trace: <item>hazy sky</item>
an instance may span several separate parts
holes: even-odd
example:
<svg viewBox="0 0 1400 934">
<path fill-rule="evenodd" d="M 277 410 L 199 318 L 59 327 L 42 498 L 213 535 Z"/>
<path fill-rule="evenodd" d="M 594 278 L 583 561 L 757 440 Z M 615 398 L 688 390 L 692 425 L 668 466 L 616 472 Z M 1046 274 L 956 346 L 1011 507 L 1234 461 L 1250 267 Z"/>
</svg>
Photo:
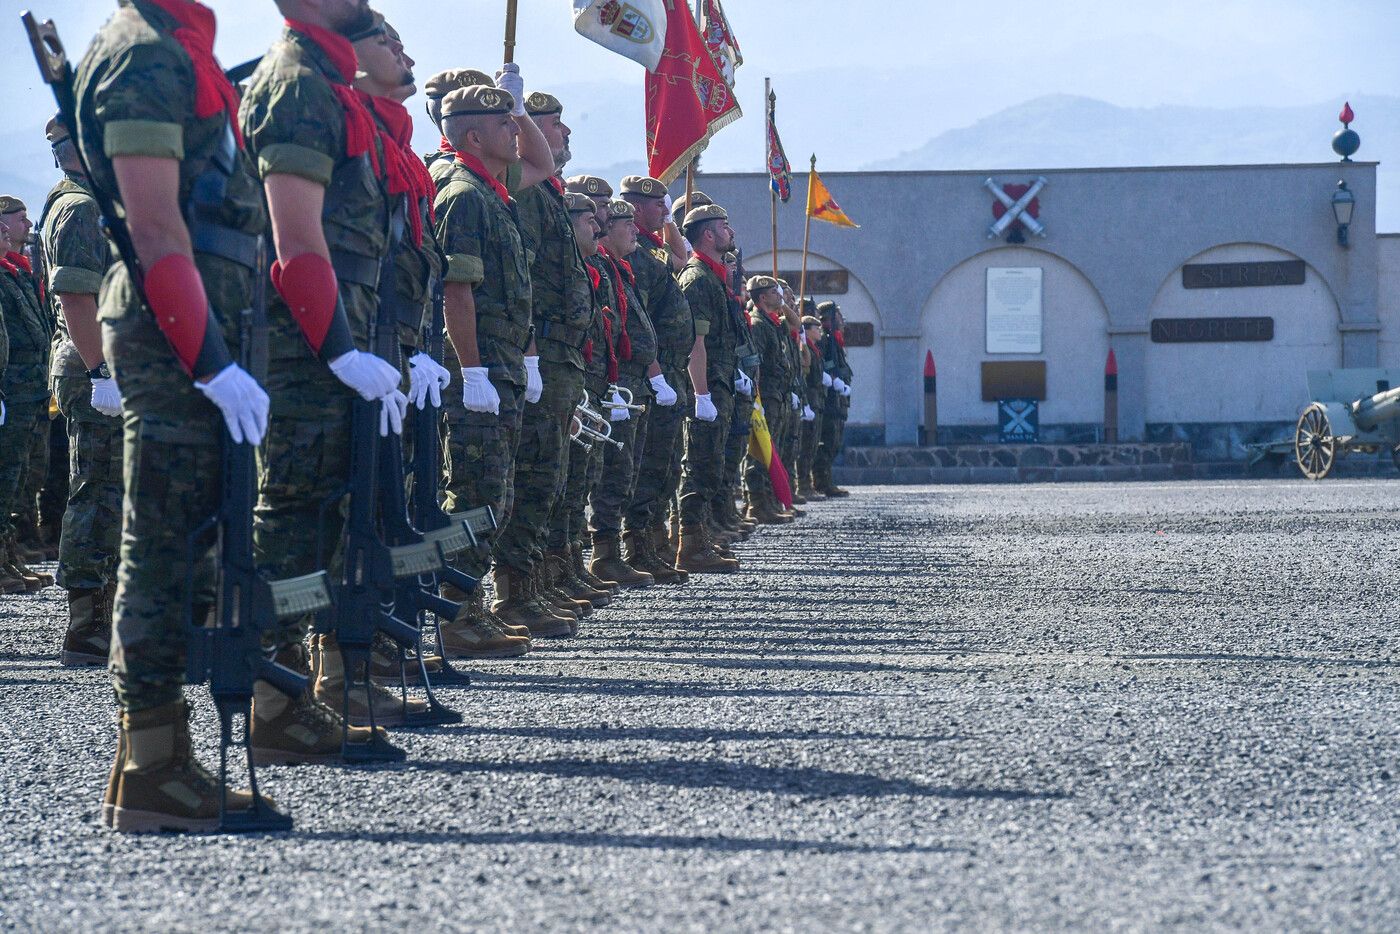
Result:
<svg viewBox="0 0 1400 934">
<path fill-rule="evenodd" d="M 774 77 L 779 93 L 784 140 L 796 165 L 810 151 L 830 153 L 827 168 L 851 168 L 917 146 L 939 132 L 971 123 L 1003 108 L 1050 92 L 1081 94 L 1128 106 L 1175 104 L 1226 106 L 1301 104 L 1357 93 L 1400 94 L 1400 58 L 1393 49 L 1400 32 L 1400 4 L 1390 0 L 1037 0 L 1005 0 L 992 4 L 891 0 L 885 3 L 824 0 L 728 0 L 727 11 L 746 55 L 738 89 L 747 118 L 718 136 L 706 158 L 708 169 L 761 169 L 761 93 L 765 74 Z M 517 55 L 529 89 L 591 85 L 597 101 L 564 101 L 575 122 L 576 164 L 610 165 L 641 157 L 642 69 L 573 33 L 571 0 L 521 0 Z M 10 96 L 0 140 L 23 164 L 0 167 L 7 177 L 29 177 L 31 160 L 45 152 L 40 130 L 52 103 L 37 78 L 18 23 L 18 10 L 31 5 L 42 17 L 55 17 L 75 59 L 116 0 L 0 0 L 0 64 Z M 466 65 L 489 68 L 500 62 L 505 0 L 380 0 L 378 6 L 399 28 L 423 78 L 441 68 Z M 255 56 L 273 40 L 278 20 L 272 0 L 212 0 L 222 24 L 217 51 L 226 66 Z M 425 125 L 418 136 L 425 146 L 433 135 Z M 609 127 L 606 140 L 588 127 Z"/>
</svg>

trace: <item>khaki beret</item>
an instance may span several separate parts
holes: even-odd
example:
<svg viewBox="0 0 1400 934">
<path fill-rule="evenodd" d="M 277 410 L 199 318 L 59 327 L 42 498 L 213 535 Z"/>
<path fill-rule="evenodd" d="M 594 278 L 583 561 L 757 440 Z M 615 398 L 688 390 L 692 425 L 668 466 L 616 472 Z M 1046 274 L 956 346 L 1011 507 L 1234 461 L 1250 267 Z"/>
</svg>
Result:
<svg viewBox="0 0 1400 934">
<path fill-rule="evenodd" d="M 682 218 L 685 214 L 685 197 L 675 198 L 672 210 L 673 218 L 678 224 L 683 226 Z M 703 192 L 695 189 L 690 196 L 691 208 L 712 204 L 712 199 Z"/>
<path fill-rule="evenodd" d="M 770 276 L 766 275 L 756 275 L 751 277 L 747 280 L 746 287 L 751 294 L 754 294 L 766 290 L 771 290 L 779 287 L 779 281 Z"/>
<path fill-rule="evenodd" d="M 839 306 L 834 301 L 825 301 L 817 304 L 817 310 L 820 315 L 824 316 L 830 314 L 839 310 Z"/>
<path fill-rule="evenodd" d="M 473 69 L 450 69 L 438 73 L 429 78 L 423 88 L 428 99 L 440 100 L 452 91 L 461 88 L 476 86 L 494 86 L 494 81 L 486 73 Z"/>
<path fill-rule="evenodd" d="M 17 212 L 27 210 L 25 204 L 19 199 L 13 196 L 3 195 L 0 198 L 0 214 L 8 214 Z"/>
<path fill-rule="evenodd" d="M 361 29 L 344 37 L 352 43 L 359 42 L 377 36 L 385 34 L 386 30 L 386 22 L 383 14 L 376 11 L 371 11 L 371 16 Z"/>
<path fill-rule="evenodd" d="M 623 178 L 620 183 L 620 190 L 622 194 L 631 194 L 649 197 L 662 198 L 668 193 L 667 188 L 664 184 L 655 178 L 645 176 L 631 175 Z"/>
<path fill-rule="evenodd" d="M 705 204 L 692 208 L 689 213 L 685 215 L 684 221 L 682 226 L 688 229 L 693 225 L 706 221 L 717 220 L 727 220 L 728 216 L 726 211 L 721 207 L 712 203 L 706 202 Z"/>
<path fill-rule="evenodd" d="M 572 214 L 577 213 L 584 213 L 591 214 L 596 213 L 597 207 L 590 197 L 581 193 L 573 192 L 566 192 L 564 196 L 567 211 Z"/>
<path fill-rule="evenodd" d="M 492 86 L 469 86 L 450 91 L 443 99 L 441 115 L 442 119 L 454 116 L 478 116 L 510 113 L 515 103 L 512 94 Z"/>
<path fill-rule="evenodd" d="M 821 327 L 821 323 L 819 319 L 810 315 L 802 316 L 801 322 L 804 327 Z"/>
<path fill-rule="evenodd" d="M 562 113 L 563 107 L 561 102 L 554 96 L 544 92 L 535 91 L 527 97 L 525 104 L 526 112 L 531 117 Z"/>
<path fill-rule="evenodd" d="M 635 209 L 630 203 L 620 200 L 613 200 L 608 203 L 607 209 L 609 221 L 620 220 L 631 220 L 635 219 Z"/>
<path fill-rule="evenodd" d="M 576 175 L 566 180 L 566 190 L 583 194 L 593 197 L 612 197 L 614 192 L 608 182 L 600 177 L 588 175 Z"/>
<path fill-rule="evenodd" d="M 61 114 L 55 114 L 48 122 L 45 129 L 46 140 L 52 145 L 56 144 L 70 138 L 71 134 Z"/>
</svg>

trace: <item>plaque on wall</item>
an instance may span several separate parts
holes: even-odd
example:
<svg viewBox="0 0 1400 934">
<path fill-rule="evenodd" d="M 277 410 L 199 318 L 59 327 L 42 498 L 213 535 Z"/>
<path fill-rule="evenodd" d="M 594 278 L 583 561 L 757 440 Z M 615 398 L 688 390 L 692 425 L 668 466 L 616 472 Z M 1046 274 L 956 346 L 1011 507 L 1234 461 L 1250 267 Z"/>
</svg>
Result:
<svg viewBox="0 0 1400 934">
<path fill-rule="evenodd" d="M 1274 319 L 1270 317 L 1214 317 L 1210 318 L 1161 318 L 1151 320 L 1151 341 L 1156 343 L 1268 342 L 1274 338 Z"/>
<path fill-rule="evenodd" d="M 1038 421 L 1038 400 L 1029 398 L 998 399 L 998 417 L 1000 442 L 1013 443 L 1031 444 L 1039 442 Z"/>
<path fill-rule="evenodd" d="M 1046 399 L 1046 362 L 1042 360 L 1023 361 L 984 361 L 981 365 L 981 386 L 982 400 L 988 402 L 1011 398 Z"/>
<path fill-rule="evenodd" d="M 846 269 L 828 270 L 807 270 L 807 293 L 812 296 L 845 295 L 849 290 L 849 273 Z M 802 279 L 801 269 L 796 270 L 779 270 L 778 277 L 785 280 L 795 288 L 800 288 Z M 745 268 L 746 275 L 765 274 L 765 270 L 761 269 Z M 771 265 L 767 268 L 771 271 Z"/>
<path fill-rule="evenodd" d="M 1207 264 L 1187 264 L 1182 267 L 1182 282 L 1185 289 L 1231 288 L 1300 285 L 1306 283 L 1306 266 L 1302 260 L 1292 261 L 1279 261 Z"/>
<path fill-rule="evenodd" d="M 1036 267 L 1017 268 L 988 268 L 986 272 L 986 353 L 1038 354 L 1042 352 L 1042 289 L 1043 269 Z"/>
<path fill-rule="evenodd" d="M 856 348 L 873 347 L 875 342 L 875 329 L 872 322 L 846 322 L 844 326 L 845 346 L 849 348 Z"/>
</svg>

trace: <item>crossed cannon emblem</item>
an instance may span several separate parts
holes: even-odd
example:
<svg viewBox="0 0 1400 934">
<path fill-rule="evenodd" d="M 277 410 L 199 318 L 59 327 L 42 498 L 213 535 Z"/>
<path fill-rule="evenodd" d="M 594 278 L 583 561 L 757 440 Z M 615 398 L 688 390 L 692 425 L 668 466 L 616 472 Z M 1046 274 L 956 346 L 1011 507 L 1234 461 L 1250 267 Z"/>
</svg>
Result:
<svg viewBox="0 0 1400 934">
<path fill-rule="evenodd" d="M 1039 207 L 1037 196 L 1047 183 L 1047 178 L 1039 177 L 1030 185 L 1000 185 L 990 176 L 983 184 L 998 202 L 993 205 L 994 223 L 989 227 L 988 239 L 996 239 L 1012 228 L 1010 242 L 1024 242 L 1019 236 L 1019 227 L 1012 229 L 1018 223 L 1039 237 L 1046 237 L 1045 226 L 1038 221 Z"/>
</svg>

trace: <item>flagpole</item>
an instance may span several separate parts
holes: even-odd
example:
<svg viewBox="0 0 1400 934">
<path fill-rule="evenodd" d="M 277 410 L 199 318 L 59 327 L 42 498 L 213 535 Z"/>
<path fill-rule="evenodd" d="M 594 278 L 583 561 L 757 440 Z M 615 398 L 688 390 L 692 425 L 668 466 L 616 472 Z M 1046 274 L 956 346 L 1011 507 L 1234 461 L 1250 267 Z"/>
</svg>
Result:
<svg viewBox="0 0 1400 934">
<path fill-rule="evenodd" d="M 516 41 L 517 5 L 519 0 L 507 0 L 506 9 L 506 19 L 504 43 L 504 55 L 503 62 L 512 64 Z"/>
<path fill-rule="evenodd" d="M 811 207 L 813 180 L 815 175 L 816 157 L 813 153 L 810 161 L 804 238 L 799 293 L 799 302 L 806 299 L 808 257 L 811 226 Z"/>
<path fill-rule="evenodd" d="M 690 212 L 692 205 L 693 195 L 695 187 L 695 164 L 696 160 L 693 158 L 687 166 L 686 173 L 686 184 L 684 208 L 682 218 Z"/>
<path fill-rule="evenodd" d="M 772 184 L 771 173 L 771 166 L 769 166 L 770 179 L 769 183 L 770 193 L 772 241 L 772 275 L 774 279 L 778 279 L 778 224 L 777 217 L 778 195 Z M 764 142 L 764 160 L 766 165 L 768 161 L 769 136 L 772 132 L 774 96 L 771 87 L 771 78 L 765 78 L 765 97 L 768 117 Z"/>
</svg>

